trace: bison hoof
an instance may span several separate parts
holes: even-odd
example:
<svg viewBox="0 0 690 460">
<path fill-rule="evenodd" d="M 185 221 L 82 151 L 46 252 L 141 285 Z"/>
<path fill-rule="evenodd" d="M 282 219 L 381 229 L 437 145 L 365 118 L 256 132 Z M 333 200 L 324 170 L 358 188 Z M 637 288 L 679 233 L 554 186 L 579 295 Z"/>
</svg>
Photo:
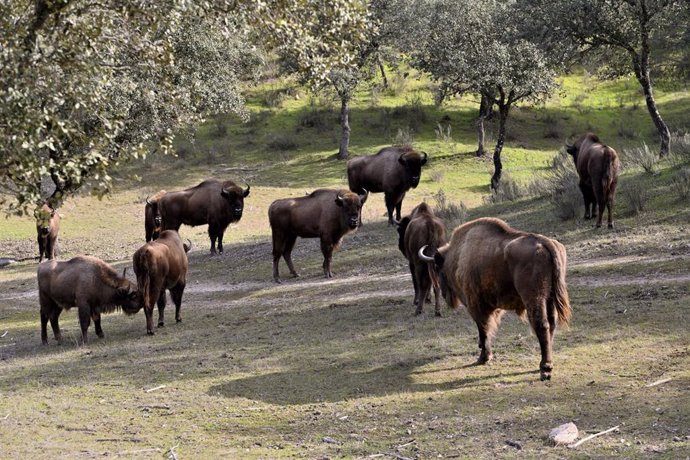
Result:
<svg viewBox="0 0 690 460">
<path fill-rule="evenodd" d="M 301 276 L 298 273 L 294 272 L 292 273 L 291 274 L 293 278 L 297 278 Z"/>
<path fill-rule="evenodd" d="M 102 339 L 103 337 L 104 339 L 104 333 L 102 332 L 98 333 L 98 332 L 96 333 L 98 337 Z"/>
<path fill-rule="evenodd" d="M 442 315 L 440 311 L 436 311 L 435 314 L 436 317 L 442 317 Z"/>
<path fill-rule="evenodd" d="M 417 316 L 421 315 L 423 311 L 420 309 L 416 309 L 415 312 L 415 316 Z"/>
<path fill-rule="evenodd" d="M 551 373 L 549 372 L 542 371 L 541 373 L 540 380 L 542 381 L 549 380 L 550 382 L 551 378 Z"/>
<path fill-rule="evenodd" d="M 48 340 L 46 339 L 42 339 L 42 345 L 48 345 Z"/>
<path fill-rule="evenodd" d="M 153 336 L 154 335 L 155 335 L 154 331 L 150 330 L 147 330 L 147 335 Z"/>
<path fill-rule="evenodd" d="M 180 318 L 176 318 L 176 323 L 178 323 L 182 322 L 182 319 Z"/>
<path fill-rule="evenodd" d="M 158 322 L 157 327 L 159 328 L 163 328 L 164 326 L 164 322 Z"/>
<path fill-rule="evenodd" d="M 609 223 L 611 224 L 608 224 L 608 228 L 611 229 L 615 228 L 614 227 L 613 223 Z"/>
<path fill-rule="evenodd" d="M 475 365 L 483 365 L 487 364 L 493 359 L 493 355 L 489 354 L 481 353 L 476 362 L 475 361 Z"/>
<path fill-rule="evenodd" d="M 277 284 L 282 284 L 282 281 L 278 278 L 274 278 L 274 282 Z"/>
</svg>

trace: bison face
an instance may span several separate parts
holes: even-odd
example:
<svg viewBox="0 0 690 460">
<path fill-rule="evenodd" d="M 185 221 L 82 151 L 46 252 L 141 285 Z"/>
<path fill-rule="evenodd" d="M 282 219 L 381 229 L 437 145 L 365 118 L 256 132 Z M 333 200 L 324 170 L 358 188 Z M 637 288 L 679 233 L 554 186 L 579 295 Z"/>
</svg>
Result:
<svg viewBox="0 0 690 460">
<path fill-rule="evenodd" d="M 347 193 L 342 196 L 338 195 L 335 200 L 335 203 L 342 208 L 346 223 L 352 231 L 361 225 L 361 209 L 368 196 L 368 191 L 363 195 L 358 195 L 354 193 Z"/>
<path fill-rule="evenodd" d="M 141 294 L 132 283 L 128 285 L 117 289 L 115 303 L 121 307 L 126 314 L 135 314 L 141 309 L 144 303 L 143 297 Z"/>
<path fill-rule="evenodd" d="M 408 256 L 405 251 L 405 247 L 404 243 L 405 235 L 406 230 L 411 220 L 409 216 L 403 218 L 398 222 L 394 222 L 397 227 L 397 231 L 399 235 L 399 242 L 398 246 L 403 255 L 407 258 Z"/>
<path fill-rule="evenodd" d="M 410 186 L 415 189 L 419 183 L 421 174 L 421 167 L 426 164 L 428 156 L 424 151 L 422 156 L 415 152 L 401 154 L 398 161 L 404 168 L 406 177 Z"/>
<path fill-rule="evenodd" d="M 49 234 L 50 228 L 50 222 L 54 215 L 56 211 L 51 209 L 46 206 L 41 207 L 43 208 L 38 208 L 34 213 L 36 220 L 36 225 L 39 236 L 45 237 Z"/>
<path fill-rule="evenodd" d="M 419 249 L 418 256 L 425 262 L 433 264 L 433 268 L 439 275 L 441 291 L 446 303 L 453 308 L 459 307 L 461 302 L 459 298 L 455 293 L 451 283 L 450 284 L 444 269 L 445 256 L 436 249 L 433 249 L 433 256 L 429 256 L 424 253 L 427 247 L 426 245 Z"/>
<path fill-rule="evenodd" d="M 222 197 L 227 200 L 232 216 L 235 221 L 239 221 L 242 217 L 244 204 L 244 198 L 248 196 L 250 191 L 249 185 L 246 190 L 242 190 L 241 188 L 237 187 L 232 187 L 229 189 L 222 188 L 221 193 Z"/>
</svg>

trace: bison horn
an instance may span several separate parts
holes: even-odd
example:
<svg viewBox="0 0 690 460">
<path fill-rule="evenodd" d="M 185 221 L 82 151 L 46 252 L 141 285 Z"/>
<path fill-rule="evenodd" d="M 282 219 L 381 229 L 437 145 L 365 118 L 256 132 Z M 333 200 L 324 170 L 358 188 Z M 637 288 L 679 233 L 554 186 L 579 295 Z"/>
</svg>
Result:
<svg viewBox="0 0 690 460">
<path fill-rule="evenodd" d="M 226 189 L 223 187 L 221 190 L 221 195 L 226 196 L 228 196 L 230 192 Z"/>
<path fill-rule="evenodd" d="M 426 162 L 428 158 L 428 154 L 426 152 L 422 152 L 423 156 L 423 163 L 427 163 Z"/>
<path fill-rule="evenodd" d="M 360 200 L 363 205 L 366 201 L 368 197 L 369 191 L 366 189 L 362 187 L 363 192 L 364 190 L 364 195 L 360 195 Z"/>
<path fill-rule="evenodd" d="M 424 250 L 429 246 L 427 245 L 426 245 L 419 249 L 419 251 L 418 254 L 421 259 L 427 262 L 434 262 L 434 258 L 432 255 L 431 257 L 424 254 Z"/>
<path fill-rule="evenodd" d="M 185 251 L 185 253 L 189 252 L 192 249 L 193 245 L 190 239 L 187 239 L 187 240 L 189 244 L 187 245 L 183 244 L 183 247 Z"/>
<path fill-rule="evenodd" d="M 125 278 L 126 278 L 126 274 L 127 268 L 126 266 L 123 270 L 122 277 Z"/>
<path fill-rule="evenodd" d="M 150 200 L 149 198 L 151 197 L 147 197 L 146 200 L 146 204 L 152 206 L 153 204 Z"/>
<path fill-rule="evenodd" d="M 246 183 L 244 184 L 248 186 L 247 187 L 244 191 L 243 193 L 243 197 L 247 197 L 249 195 L 250 191 L 250 185 Z"/>
</svg>

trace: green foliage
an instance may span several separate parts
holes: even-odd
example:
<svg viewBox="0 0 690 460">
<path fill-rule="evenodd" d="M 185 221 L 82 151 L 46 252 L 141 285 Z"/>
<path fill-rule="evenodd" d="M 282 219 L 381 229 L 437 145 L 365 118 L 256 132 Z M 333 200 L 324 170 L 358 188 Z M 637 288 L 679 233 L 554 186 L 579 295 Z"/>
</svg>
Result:
<svg viewBox="0 0 690 460">
<path fill-rule="evenodd" d="M 659 156 L 654 152 L 650 150 L 645 142 L 642 146 L 634 147 L 627 149 L 623 149 L 622 153 L 624 164 L 628 164 L 640 167 L 647 173 L 652 175 L 658 173 Z"/>
</svg>

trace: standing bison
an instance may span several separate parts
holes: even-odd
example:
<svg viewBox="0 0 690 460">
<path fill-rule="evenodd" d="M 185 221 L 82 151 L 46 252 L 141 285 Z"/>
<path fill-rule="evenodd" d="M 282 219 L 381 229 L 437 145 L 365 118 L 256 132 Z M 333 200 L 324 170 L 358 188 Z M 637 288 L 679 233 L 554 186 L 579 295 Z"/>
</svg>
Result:
<svg viewBox="0 0 690 460">
<path fill-rule="evenodd" d="M 427 154 L 422 152 L 423 156 L 408 146 L 399 147 L 395 146 L 382 149 L 375 155 L 359 157 L 348 161 L 347 168 L 349 187 L 351 191 L 361 194 L 366 190 L 375 193 L 383 192 L 388 215 L 389 226 L 394 224 L 393 208 L 396 212 L 396 220 L 400 220 L 402 202 L 406 192 L 411 188 L 416 188 L 419 183 L 421 172 L 421 168 L 427 161 Z"/>
<path fill-rule="evenodd" d="M 216 240 L 218 241 L 217 252 L 223 254 L 223 235 L 228 225 L 241 219 L 244 206 L 244 198 L 248 196 L 250 192 L 249 186 L 244 190 L 231 181 L 221 181 L 209 179 L 194 187 L 181 191 L 165 193 L 158 201 L 158 206 L 162 221 L 162 230 L 173 230 L 178 231 L 182 224 L 193 226 L 208 224 L 208 232 L 211 242 L 211 253 L 216 255 Z"/>
<path fill-rule="evenodd" d="M 150 242 L 152 240 L 157 239 L 161 231 L 162 219 L 159 212 L 158 203 L 160 199 L 166 192 L 162 189 L 152 197 L 146 199 L 145 212 L 145 238 L 146 242 Z"/>
<path fill-rule="evenodd" d="M 47 344 L 47 324 L 50 320 L 55 339 L 61 343 L 62 338 L 58 322 L 59 315 L 63 309 L 68 310 L 73 307 L 77 307 L 81 331 L 81 343 L 87 343 L 87 331 L 92 318 L 94 322 L 96 333 L 100 338 L 104 337 L 101 325 L 101 314 L 114 312 L 119 306 L 128 316 L 137 312 L 142 308 L 142 299 L 135 285 L 123 276 L 119 276 L 108 264 L 97 258 L 88 256 L 79 256 L 68 261 L 60 262 L 53 260 L 39 264 L 37 275 L 40 307 L 41 337 L 43 344 Z"/>
<path fill-rule="evenodd" d="M 408 261 L 413 283 L 415 294 L 413 303 L 416 307 L 415 315 L 422 314 L 424 304 L 433 286 L 435 296 L 435 315 L 440 317 L 440 290 L 438 276 L 434 267 L 419 257 L 419 249 L 426 246 L 437 248 L 445 244 L 446 233 L 444 223 L 435 216 L 428 204 L 423 202 L 413 209 L 410 215 L 405 217 L 398 223 L 399 243 L 399 248 Z"/>
<path fill-rule="evenodd" d="M 37 239 L 39 250 L 39 263 L 42 262 L 44 255 L 48 260 L 56 258 L 56 248 L 60 223 L 60 215 L 46 204 L 35 210 L 37 235 Z"/>
<path fill-rule="evenodd" d="M 147 243 L 136 251 L 133 257 L 133 264 L 137 279 L 137 286 L 143 298 L 143 305 L 146 317 L 147 335 L 154 335 L 153 326 L 153 305 L 157 302 L 159 315 L 158 327 L 164 327 L 164 311 L 166 304 L 166 288 L 170 291 L 171 297 L 176 309 L 176 322 L 181 322 L 180 310 L 182 297 L 186 284 L 186 277 L 188 266 L 187 252 L 191 249 L 191 241 L 188 246 L 183 244 L 177 231 L 165 230 L 160 233 L 158 239 Z"/>
<path fill-rule="evenodd" d="M 608 210 L 608 228 L 613 228 L 613 220 L 612 215 L 614 204 L 614 198 L 620 166 L 618 156 L 615 150 L 601 143 L 598 137 L 592 133 L 586 133 L 578 138 L 573 145 L 566 145 L 567 152 L 573 157 L 579 177 L 579 185 L 584 198 L 585 208 L 584 219 L 597 218 L 596 227 L 601 227 L 605 206 Z M 594 206 L 598 204 L 598 214 Z"/>
<path fill-rule="evenodd" d="M 477 364 L 484 364 L 492 359 L 492 339 L 506 310 L 513 310 L 519 316 L 524 318 L 525 313 L 538 338 L 541 349 L 541 380 L 551 379 L 552 368 L 552 342 L 557 323 L 568 324 L 572 316 L 565 278 L 566 274 L 566 251 L 563 245 L 542 235 L 518 231 L 508 226 L 504 221 L 493 218 L 482 218 L 461 225 L 454 230 L 450 242 L 430 255 L 425 254 L 424 246 L 419 252 L 420 258 L 435 265 L 440 274 L 442 292 L 447 303 L 452 307 L 456 307 L 462 302 L 478 326 L 480 354 Z"/>
<path fill-rule="evenodd" d="M 297 237 L 308 238 L 320 238 L 322 252 L 324 256 L 323 268 L 326 279 L 332 277 L 331 267 L 332 253 L 340 244 L 341 240 L 344 235 L 357 229 L 361 223 L 361 209 L 367 198 L 368 191 L 361 195 L 344 190 L 319 189 L 306 196 L 295 198 L 280 199 L 273 202 L 268 211 L 270 225 L 272 230 L 273 248 L 273 279 L 280 284 L 278 265 L 280 257 L 283 256 L 293 277 L 298 277 L 292 262 L 291 256 Z"/>
</svg>

